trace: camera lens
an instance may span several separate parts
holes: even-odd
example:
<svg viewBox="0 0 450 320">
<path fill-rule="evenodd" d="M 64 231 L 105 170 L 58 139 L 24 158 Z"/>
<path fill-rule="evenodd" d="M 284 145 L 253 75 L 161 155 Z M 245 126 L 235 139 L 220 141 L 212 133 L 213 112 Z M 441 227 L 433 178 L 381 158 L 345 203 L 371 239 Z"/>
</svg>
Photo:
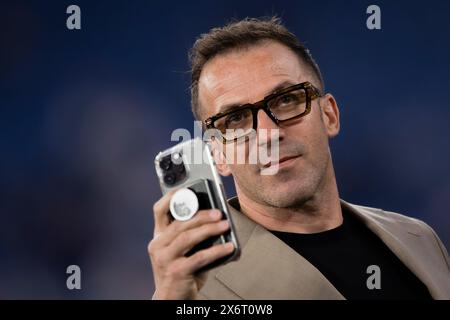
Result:
<svg viewBox="0 0 450 320">
<path fill-rule="evenodd" d="M 162 159 L 159 164 L 159 165 L 161 169 L 166 171 L 170 169 L 172 164 L 172 162 L 170 158 L 171 157 L 166 158 Z"/>
<path fill-rule="evenodd" d="M 171 173 L 169 173 L 164 176 L 164 182 L 169 185 L 173 185 L 176 181 L 176 177 L 175 174 Z"/>
</svg>

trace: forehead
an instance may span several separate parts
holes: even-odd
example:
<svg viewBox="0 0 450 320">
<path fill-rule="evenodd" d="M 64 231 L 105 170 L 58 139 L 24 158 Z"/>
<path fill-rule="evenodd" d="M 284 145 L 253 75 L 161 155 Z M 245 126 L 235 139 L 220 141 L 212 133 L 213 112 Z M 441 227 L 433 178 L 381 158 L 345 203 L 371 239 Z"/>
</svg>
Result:
<svg viewBox="0 0 450 320">
<path fill-rule="evenodd" d="M 307 70 L 299 60 L 298 56 L 286 46 L 272 41 L 267 41 L 262 43 L 242 49 L 231 51 L 213 58 L 205 64 L 199 80 L 199 100 L 203 113 L 207 117 L 220 112 L 225 105 L 251 103 L 262 99 L 280 83 L 288 81 L 294 83 L 305 81 L 309 78 Z"/>
</svg>

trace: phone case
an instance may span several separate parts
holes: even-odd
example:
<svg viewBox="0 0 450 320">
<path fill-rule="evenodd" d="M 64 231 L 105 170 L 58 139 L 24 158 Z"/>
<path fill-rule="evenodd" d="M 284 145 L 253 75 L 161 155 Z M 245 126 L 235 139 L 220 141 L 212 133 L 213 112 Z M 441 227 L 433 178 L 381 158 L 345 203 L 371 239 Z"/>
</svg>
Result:
<svg viewBox="0 0 450 320">
<path fill-rule="evenodd" d="M 189 256 L 200 250 L 205 249 L 213 245 L 221 243 L 232 242 L 235 248 L 232 254 L 219 259 L 200 270 L 201 271 L 209 269 L 238 258 L 240 253 L 240 247 L 237 238 L 234 225 L 230 214 L 226 200 L 226 196 L 221 178 L 216 169 L 215 164 L 209 146 L 199 138 L 180 143 L 173 147 L 159 153 L 155 159 L 155 167 L 159 180 L 161 189 L 164 194 L 173 189 L 188 188 L 195 192 L 199 202 L 199 210 L 216 208 L 222 212 L 222 219 L 228 219 L 230 226 L 228 231 L 222 235 L 210 238 L 200 243 L 190 250 L 185 256 Z"/>
</svg>

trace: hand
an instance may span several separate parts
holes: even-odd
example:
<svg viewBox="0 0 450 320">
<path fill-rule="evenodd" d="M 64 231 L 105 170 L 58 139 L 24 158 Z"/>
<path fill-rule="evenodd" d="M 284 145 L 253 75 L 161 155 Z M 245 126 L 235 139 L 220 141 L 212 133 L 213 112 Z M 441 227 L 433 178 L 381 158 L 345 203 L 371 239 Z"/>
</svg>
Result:
<svg viewBox="0 0 450 320">
<path fill-rule="evenodd" d="M 197 252 L 188 257 L 184 255 L 196 245 L 212 236 L 216 236 L 222 234 L 230 228 L 227 220 L 221 220 L 222 213 L 215 209 L 198 211 L 192 219 L 184 222 L 170 219 L 169 203 L 174 191 L 163 196 L 153 207 L 154 215 L 154 236 L 147 247 L 152 266 L 156 289 L 153 299 L 194 299 L 206 280 L 206 273 L 195 273 L 201 268 L 224 256 L 231 254 L 234 249 L 233 243 L 219 244 Z"/>
</svg>

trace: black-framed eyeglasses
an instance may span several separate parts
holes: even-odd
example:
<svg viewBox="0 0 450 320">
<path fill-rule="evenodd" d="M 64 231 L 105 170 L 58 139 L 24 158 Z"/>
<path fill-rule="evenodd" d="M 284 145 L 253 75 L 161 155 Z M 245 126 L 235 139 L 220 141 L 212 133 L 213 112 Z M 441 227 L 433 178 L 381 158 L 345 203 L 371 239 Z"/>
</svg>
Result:
<svg viewBox="0 0 450 320">
<path fill-rule="evenodd" d="M 283 89 L 267 96 L 262 100 L 253 104 L 246 104 L 215 115 L 205 120 L 204 123 L 208 129 L 215 129 L 219 130 L 223 139 L 223 143 L 230 143 L 250 134 L 257 130 L 257 117 L 258 111 L 262 109 L 274 123 L 278 125 L 283 122 L 299 118 L 308 114 L 311 109 L 311 101 L 321 96 L 320 91 L 309 82 L 303 82 Z"/>
</svg>

